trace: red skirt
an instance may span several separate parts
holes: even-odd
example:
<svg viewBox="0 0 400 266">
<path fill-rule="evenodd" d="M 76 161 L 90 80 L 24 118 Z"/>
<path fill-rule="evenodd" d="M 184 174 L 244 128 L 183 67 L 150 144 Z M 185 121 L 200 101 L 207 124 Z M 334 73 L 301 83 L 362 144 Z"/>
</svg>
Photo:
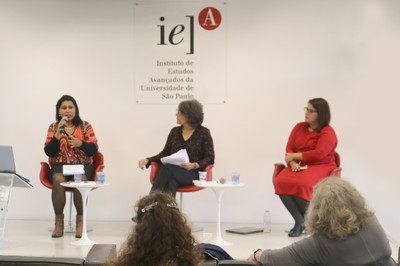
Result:
<svg viewBox="0 0 400 266">
<path fill-rule="evenodd" d="M 331 171 L 336 168 L 336 164 L 334 163 L 327 165 L 308 165 L 308 169 L 302 171 L 296 172 L 292 172 L 291 168 L 287 167 L 281 171 L 275 180 L 274 185 L 275 189 L 275 193 L 279 195 L 295 195 L 304 199 L 310 202 L 312 195 L 314 186 L 320 181 L 330 175 Z"/>
</svg>

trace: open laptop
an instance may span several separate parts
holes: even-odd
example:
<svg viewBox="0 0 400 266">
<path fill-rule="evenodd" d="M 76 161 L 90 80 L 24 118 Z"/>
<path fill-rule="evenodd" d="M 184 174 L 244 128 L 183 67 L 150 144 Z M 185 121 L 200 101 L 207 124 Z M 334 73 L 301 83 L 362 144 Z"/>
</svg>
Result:
<svg viewBox="0 0 400 266">
<path fill-rule="evenodd" d="M 17 175 L 15 164 L 12 146 L 6 145 L 0 145 L 0 173 L 6 173 L 13 174 L 18 178 L 15 178 L 14 182 L 14 186 L 23 187 L 34 187 L 32 186 L 34 185 L 30 184 L 30 180 L 18 174 Z"/>
</svg>

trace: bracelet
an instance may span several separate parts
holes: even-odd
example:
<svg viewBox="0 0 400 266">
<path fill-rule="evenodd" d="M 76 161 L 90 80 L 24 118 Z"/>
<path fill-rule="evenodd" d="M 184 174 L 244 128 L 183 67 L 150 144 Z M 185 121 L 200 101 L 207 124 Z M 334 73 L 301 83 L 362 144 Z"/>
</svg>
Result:
<svg viewBox="0 0 400 266">
<path fill-rule="evenodd" d="M 255 261 L 258 261 L 256 257 L 256 253 L 259 251 L 261 251 L 261 250 L 259 247 L 255 252 L 254 250 L 253 257 Z"/>
</svg>

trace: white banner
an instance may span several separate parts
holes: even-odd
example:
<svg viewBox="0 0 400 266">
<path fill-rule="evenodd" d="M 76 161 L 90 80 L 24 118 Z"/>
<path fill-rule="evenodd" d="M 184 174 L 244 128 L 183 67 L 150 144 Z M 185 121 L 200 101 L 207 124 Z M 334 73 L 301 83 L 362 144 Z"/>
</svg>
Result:
<svg viewBox="0 0 400 266">
<path fill-rule="evenodd" d="M 221 1 L 197 1 L 193 2 L 173 1 L 165 1 L 159 2 L 149 0 L 136 2 L 134 17 L 135 41 L 135 99 L 138 104 L 175 104 L 181 101 L 194 98 L 204 103 L 225 103 L 226 91 L 226 19 L 225 15 L 226 3 Z"/>
</svg>

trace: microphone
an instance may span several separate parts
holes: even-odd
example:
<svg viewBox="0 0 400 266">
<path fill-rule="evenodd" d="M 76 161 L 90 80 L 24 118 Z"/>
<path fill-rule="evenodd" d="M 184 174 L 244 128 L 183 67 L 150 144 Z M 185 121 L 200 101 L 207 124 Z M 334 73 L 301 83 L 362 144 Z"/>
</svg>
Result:
<svg viewBox="0 0 400 266">
<path fill-rule="evenodd" d="M 65 125 L 62 125 L 59 130 L 60 133 L 64 133 L 65 132 L 65 128 L 64 130 Z M 62 119 L 66 121 L 67 123 L 68 121 L 68 117 L 67 116 L 63 116 Z"/>
</svg>

